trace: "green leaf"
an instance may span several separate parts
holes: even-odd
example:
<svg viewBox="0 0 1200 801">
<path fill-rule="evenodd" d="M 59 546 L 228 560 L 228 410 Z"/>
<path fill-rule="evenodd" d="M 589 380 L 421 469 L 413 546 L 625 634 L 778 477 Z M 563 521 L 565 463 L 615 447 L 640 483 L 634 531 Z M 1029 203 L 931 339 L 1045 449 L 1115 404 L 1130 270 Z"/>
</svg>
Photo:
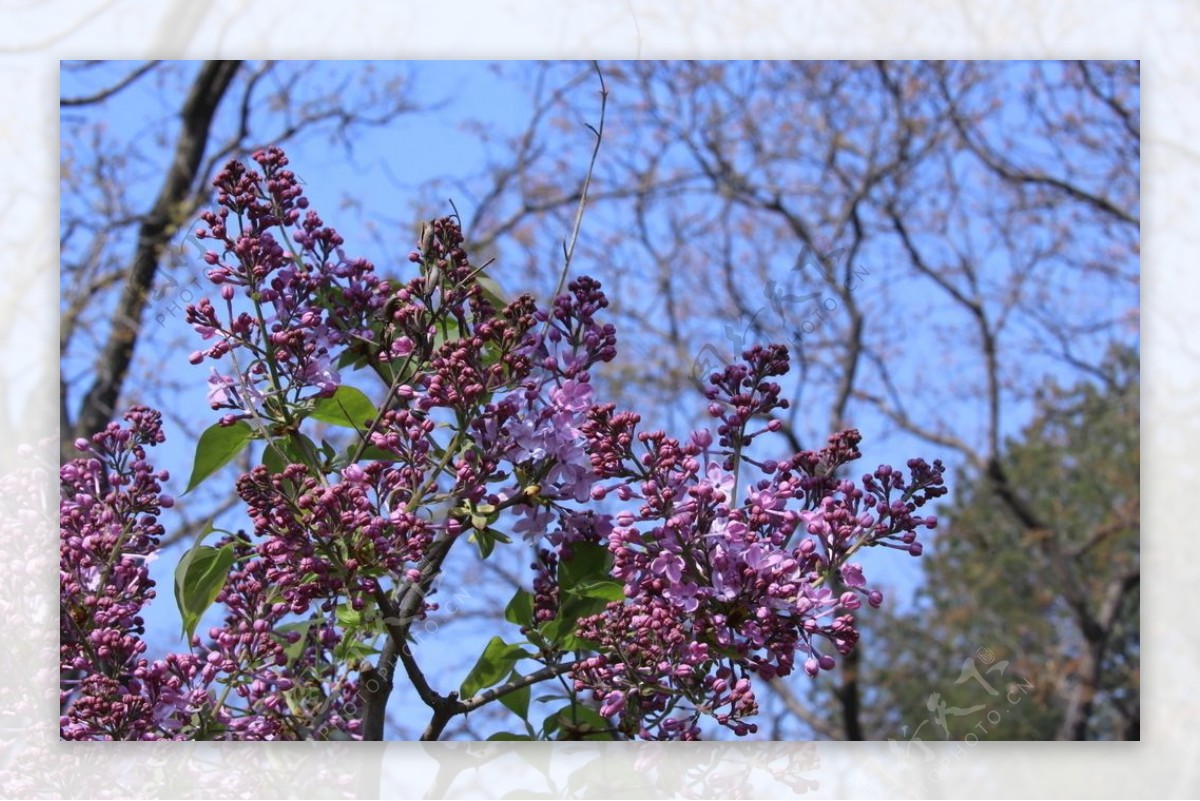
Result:
<svg viewBox="0 0 1200 801">
<path fill-rule="evenodd" d="M 373 461 L 394 462 L 400 459 L 396 454 L 382 449 L 376 446 L 368 444 L 359 457 L 359 462 Z M 343 467 L 349 464 L 351 459 L 356 455 L 361 444 L 361 439 L 358 438 L 340 453 L 334 461 L 335 467 Z"/>
<path fill-rule="evenodd" d="M 499 636 L 491 638 L 477 662 L 464 681 L 460 689 L 460 698 L 471 698 L 480 690 L 497 684 L 510 672 L 517 661 L 527 654 L 518 645 L 505 643 Z"/>
<path fill-rule="evenodd" d="M 303 434 L 293 433 L 287 436 L 275 439 L 268 442 L 264 450 L 262 462 L 271 474 L 281 474 L 289 464 L 308 464 L 309 459 L 317 452 L 317 446 L 310 438 Z"/>
<path fill-rule="evenodd" d="M 347 630 L 353 630 L 361 627 L 364 623 L 369 622 L 372 616 L 370 612 L 365 609 L 361 611 L 355 609 L 348 603 L 343 603 L 338 605 L 335 611 L 336 619 L 339 626 Z"/>
<path fill-rule="evenodd" d="M 212 425 L 200 436 L 196 450 L 193 469 L 185 494 L 193 489 L 215 472 L 237 456 L 247 445 L 254 435 L 251 428 L 245 421 L 239 421 L 230 426 Z"/>
<path fill-rule="evenodd" d="M 348 348 L 342 352 L 337 361 L 337 368 L 342 369 L 350 368 L 353 369 L 358 369 L 368 364 L 368 357 L 366 353 L 356 349 Z"/>
<path fill-rule="evenodd" d="M 549 740 L 550 735 L 557 731 L 562 733 L 561 740 L 612 740 L 613 736 L 607 730 L 611 725 L 592 708 L 580 703 L 565 705 L 547 718 L 543 724 L 542 737 Z"/>
<path fill-rule="evenodd" d="M 316 620 L 310 619 L 283 624 L 274 629 L 274 633 L 284 646 L 285 654 L 287 658 L 289 667 L 301 655 L 307 644 L 307 632 Z M 301 637 L 294 643 L 287 643 L 285 635 L 293 631 L 298 631 Z"/>
<path fill-rule="evenodd" d="M 572 557 L 560 563 L 558 571 L 559 586 L 568 592 L 580 584 L 590 584 L 604 580 L 611 580 L 609 569 L 611 562 L 611 555 L 607 548 L 596 543 L 582 542 L 571 545 Z"/>
<path fill-rule="evenodd" d="M 516 593 L 505 608 L 505 619 L 510 622 L 527 628 L 533 626 L 533 616 L 534 610 L 532 594 L 523 589 L 518 589 Z"/>
<path fill-rule="evenodd" d="M 334 648 L 334 657 L 337 661 L 347 663 L 355 663 L 381 652 L 367 643 L 356 639 L 346 638 Z"/>
<path fill-rule="evenodd" d="M 527 685 L 519 689 L 500 697 L 500 702 L 511 711 L 523 720 L 527 720 L 531 696 L 531 687 Z M 509 681 L 515 681 L 524 677 L 514 669 L 509 677 Z"/>
<path fill-rule="evenodd" d="M 190 644 L 200 618 L 214 601 L 224 585 L 229 571 L 234 561 L 234 549 L 230 544 L 220 548 L 197 545 L 184 555 L 175 571 L 175 591 L 177 603 L 183 620 L 183 629 Z"/>
<path fill-rule="evenodd" d="M 584 582 L 576 585 L 571 591 L 576 596 L 603 600 L 607 602 L 620 602 L 625 600 L 624 586 L 619 582 L 612 580 Z"/>
<path fill-rule="evenodd" d="M 507 304 L 504 298 L 502 289 L 497 281 L 490 276 L 480 272 L 476 277 L 476 281 L 480 287 L 484 296 L 495 309 L 497 311 L 504 309 Z"/>
<path fill-rule="evenodd" d="M 572 637 L 580 618 L 600 613 L 608 602 L 602 598 L 592 598 L 569 595 L 562 604 L 558 614 L 554 619 L 543 624 L 540 628 L 545 637 L 561 646 L 566 650 L 571 650 L 582 641 Z"/>
<path fill-rule="evenodd" d="M 311 416 L 316 420 L 340 426 L 363 430 L 374 420 L 378 413 L 371 401 L 362 391 L 348 385 L 340 385 L 331 397 L 317 399 Z"/>
<path fill-rule="evenodd" d="M 447 342 L 456 341 L 459 337 L 459 326 L 457 320 L 443 318 L 438 324 L 432 345 L 434 350 L 438 349 Z"/>
<path fill-rule="evenodd" d="M 511 538 L 494 528 L 484 528 L 473 531 L 472 537 L 479 547 L 482 558 L 487 559 L 493 551 L 497 542 L 508 544 L 512 542 Z M 472 516 L 472 523 L 478 520 L 486 526 L 486 518 Z"/>
<path fill-rule="evenodd" d="M 529 735 L 506 732 L 498 732 L 486 738 L 490 741 L 528 741 L 532 739 Z"/>
<path fill-rule="evenodd" d="M 273 475 L 281 474 L 289 463 L 289 461 L 282 452 L 282 441 L 276 440 L 267 442 L 262 455 L 262 465 L 267 468 L 268 472 Z"/>
</svg>

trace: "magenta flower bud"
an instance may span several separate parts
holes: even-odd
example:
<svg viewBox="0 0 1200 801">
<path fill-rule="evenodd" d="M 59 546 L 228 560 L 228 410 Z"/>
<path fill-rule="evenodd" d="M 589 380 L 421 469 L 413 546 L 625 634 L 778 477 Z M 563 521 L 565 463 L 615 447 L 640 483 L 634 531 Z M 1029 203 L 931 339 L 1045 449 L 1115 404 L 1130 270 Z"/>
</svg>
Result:
<svg viewBox="0 0 1200 801">
<path fill-rule="evenodd" d="M 811 677 L 815 678 L 819 672 L 819 668 L 818 661 L 811 657 L 804 662 L 804 671 Z"/>
<path fill-rule="evenodd" d="M 819 667 L 823 670 L 829 671 L 835 668 L 835 661 L 830 655 L 823 655 L 819 658 L 818 663 Z"/>
<path fill-rule="evenodd" d="M 597 485 L 590 490 L 590 497 L 594 500 L 599 501 L 604 499 L 608 491 L 603 486 Z"/>
<path fill-rule="evenodd" d="M 415 584 L 419 582 L 421 577 L 420 571 L 414 568 L 409 568 L 404 574 L 406 579 L 411 583 Z"/>
<path fill-rule="evenodd" d="M 409 355 L 414 350 L 414 344 L 409 337 L 405 336 L 393 342 L 390 350 L 396 355 L 402 357 Z"/>
<path fill-rule="evenodd" d="M 774 432 L 778 432 L 782 427 L 782 422 L 777 419 L 773 419 L 768 422 L 766 427 L 769 431 Z"/>
<path fill-rule="evenodd" d="M 164 494 L 159 496 L 158 501 L 161 508 L 172 508 L 175 504 L 173 497 L 169 495 Z"/>
<path fill-rule="evenodd" d="M 230 284 L 223 284 L 220 289 L 220 293 L 222 298 L 227 301 L 231 301 L 234 296 L 234 287 Z"/>
<path fill-rule="evenodd" d="M 865 586 L 865 579 L 863 575 L 861 565 L 857 563 L 852 563 L 841 566 L 841 577 L 848 587 L 861 587 Z"/>
<path fill-rule="evenodd" d="M 598 713 L 603 717 L 608 717 L 620 713 L 625 707 L 626 701 L 625 694 L 620 691 L 614 691 L 607 695 Z"/>
<path fill-rule="evenodd" d="M 700 429 L 692 432 L 691 439 L 695 444 L 701 448 L 707 448 L 712 442 L 712 433 L 707 429 Z"/>
<path fill-rule="evenodd" d="M 874 590 L 868 593 L 868 603 L 874 608 L 879 608 L 883 601 L 883 595 L 880 591 Z"/>
<path fill-rule="evenodd" d="M 78 450 L 84 452 L 90 450 L 90 442 L 85 438 L 80 437 L 76 439 L 74 443 L 74 447 Z"/>
<path fill-rule="evenodd" d="M 921 555 L 923 551 L 923 545 L 918 542 L 914 542 L 908 546 L 908 551 L 912 556 L 917 557 Z"/>
</svg>

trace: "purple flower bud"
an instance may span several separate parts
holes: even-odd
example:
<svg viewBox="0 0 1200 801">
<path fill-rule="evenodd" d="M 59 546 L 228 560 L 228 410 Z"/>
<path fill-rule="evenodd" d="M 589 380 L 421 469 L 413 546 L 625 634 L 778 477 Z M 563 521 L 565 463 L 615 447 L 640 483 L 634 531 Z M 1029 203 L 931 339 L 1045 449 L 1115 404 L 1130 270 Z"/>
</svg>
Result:
<svg viewBox="0 0 1200 801">
<path fill-rule="evenodd" d="M 841 572 L 842 578 L 845 584 L 850 587 L 861 587 L 865 586 L 865 579 L 862 572 L 862 566 L 857 563 L 842 565 Z"/>
<path fill-rule="evenodd" d="M 608 693 L 598 713 L 603 717 L 609 717 L 619 713 L 625 708 L 626 702 L 625 694 L 619 690 Z"/>
</svg>

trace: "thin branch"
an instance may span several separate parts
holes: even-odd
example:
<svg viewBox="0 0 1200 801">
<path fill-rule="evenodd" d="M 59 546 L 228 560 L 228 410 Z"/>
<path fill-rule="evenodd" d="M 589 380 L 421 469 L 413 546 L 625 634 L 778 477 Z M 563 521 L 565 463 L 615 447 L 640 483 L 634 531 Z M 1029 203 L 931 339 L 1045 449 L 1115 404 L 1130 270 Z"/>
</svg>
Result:
<svg viewBox="0 0 1200 801">
<path fill-rule="evenodd" d="M 768 683 L 772 690 L 777 694 L 791 714 L 801 719 L 812 728 L 814 732 L 829 740 L 837 740 L 841 737 L 824 721 L 813 714 L 811 710 L 802 704 L 785 681 L 778 678 L 773 678 Z"/>
<path fill-rule="evenodd" d="M 60 107 L 75 107 L 95 104 L 103 101 L 119 92 L 156 67 L 162 62 L 156 60 L 148 62 L 135 70 L 119 82 L 110 87 L 91 95 L 75 98 L 60 98 Z"/>
<path fill-rule="evenodd" d="M 948 117 L 967 148 L 991 171 L 1005 180 L 1019 184 L 1030 184 L 1050 187 L 1077 201 L 1083 202 L 1121 222 L 1135 227 L 1140 225 L 1140 219 L 1108 199 L 1092 193 L 1062 178 L 1042 173 L 1026 172 L 1006 162 L 973 136 L 959 112 L 957 101 L 952 97 L 944 79 L 939 84 L 948 106 Z"/>
<path fill-rule="evenodd" d="M 571 662 L 546 667 L 517 679 L 490 689 L 465 701 L 459 701 L 459 711 L 465 713 L 481 707 L 485 704 L 528 686 L 556 677 L 568 672 L 575 667 L 577 663 Z"/>
<path fill-rule="evenodd" d="M 571 261 L 576 247 L 588 198 L 588 191 L 602 142 L 608 93 L 598 62 L 593 62 L 601 87 L 601 106 L 599 127 L 587 126 L 595 134 L 596 140 L 580 194 L 580 199 L 569 244 L 564 243 L 564 263 L 557 287 L 551 297 L 551 303 L 561 292 L 569 273 Z"/>
</svg>

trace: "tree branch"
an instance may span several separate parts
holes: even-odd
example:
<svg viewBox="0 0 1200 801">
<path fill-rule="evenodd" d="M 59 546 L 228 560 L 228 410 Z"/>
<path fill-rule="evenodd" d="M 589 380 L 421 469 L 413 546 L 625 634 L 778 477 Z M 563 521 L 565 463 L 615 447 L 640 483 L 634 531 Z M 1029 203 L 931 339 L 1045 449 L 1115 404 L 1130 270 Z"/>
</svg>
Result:
<svg viewBox="0 0 1200 801">
<path fill-rule="evenodd" d="M 112 86 L 91 95 L 77 98 L 60 98 L 60 107 L 76 107 L 98 103 L 116 94 L 156 67 L 161 61 L 152 60 L 136 69 L 123 79 Z"/>
<path fill-rule="evenodd" d="M 174 158 L 154 204 L 139 228 L 136 248 L 125 285 L 113 316 L 113 325 L 97 366 L 96 377 L 87 393 L 71 430 L 63 432 L 64 458 L 72 457 L 67 448 L 74 439 L 101 430 L 112 417 L 137 343 L 142 315 L 165 249 L 180 222 L 177 211 L 180 204 L 186 201 L 196 180 L 216 109 L 240 67 L 240 61 L 209 61 L 202 66 L 182 110 L 182 126 L 177 142 Z"/>
</svg>

